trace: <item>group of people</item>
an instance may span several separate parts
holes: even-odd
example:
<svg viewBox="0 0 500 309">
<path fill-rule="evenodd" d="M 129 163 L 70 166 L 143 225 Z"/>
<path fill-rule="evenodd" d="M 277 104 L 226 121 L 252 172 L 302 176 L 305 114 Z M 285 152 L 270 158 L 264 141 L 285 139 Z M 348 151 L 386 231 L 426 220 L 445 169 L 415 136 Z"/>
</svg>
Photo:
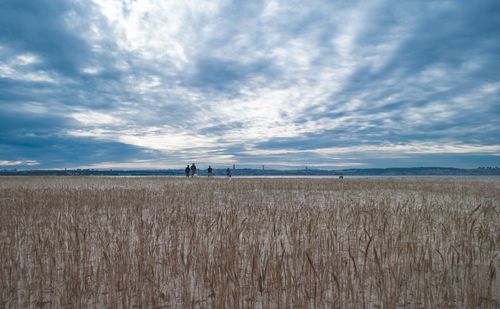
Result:
<svg viewBox="0 0 500 309">
<path fill-rule="evenodd" d="M 191 166 L 187 165 L 185 169 L 185 173 L 186 177 L 195 177 L 193 176 L 197 175 L 197 168 L 195 164 L 193 162 Z M 209 165 L 208 169 L 207 170 L 207 175 L 208 177 L 212 177 L 214 175 L 213 172 L 213 168 Z M 226 176 L 230 178 L 232 177 L 230 168 L 227 168 L 226 171 Z"/>
</svg>

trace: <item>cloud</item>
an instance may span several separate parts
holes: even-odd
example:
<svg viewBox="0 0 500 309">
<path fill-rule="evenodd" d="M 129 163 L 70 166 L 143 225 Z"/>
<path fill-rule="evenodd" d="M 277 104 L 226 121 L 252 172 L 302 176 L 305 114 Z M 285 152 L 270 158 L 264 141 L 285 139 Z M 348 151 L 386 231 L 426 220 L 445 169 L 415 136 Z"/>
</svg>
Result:
<svg viewBox="0 0 500 309">
<path fill-rule="evenodd" d="M 242 85 L 251 79 L 259 76 L 263 76 L 267 79 L 272 78 L 273 74 L 270 62 L 264 60 L 247 63 L 215 58 L 203 58 L 197 60 L 192 74 L 187 76 L 185 84 L 192 87 L 204 89 L 207 88 L 219 91 L 227 91 L 233 88 L 239 89 Z"/>
<path fill-rule="evenodd" d="M 18 166 L 23 165 L 32 166 L 40 164 L 35 160 L 20 161 L 16 161 L 0 160 L 0 166 Z"/>
<path fill-rule="evenodd" d="M 186 2 L 151 0 L 97 0 L 90 2 L 47 0 L 28 2 L 5 0 L 0 3 L 0 154 L 3 162 L 39 162 L 35 167 L 93 166 L 138 167 L 171 166 L 193 160 L 205 163 L 279 167 L 313 165 L 324 167 L 361 166 L 414 166 L 452 163 L 462 167 L 499 165 L 500 61 L 498 1 L 370 1 L 313 1 L 307 4 L 296 1 L 192 1 Z"/>
</svg>

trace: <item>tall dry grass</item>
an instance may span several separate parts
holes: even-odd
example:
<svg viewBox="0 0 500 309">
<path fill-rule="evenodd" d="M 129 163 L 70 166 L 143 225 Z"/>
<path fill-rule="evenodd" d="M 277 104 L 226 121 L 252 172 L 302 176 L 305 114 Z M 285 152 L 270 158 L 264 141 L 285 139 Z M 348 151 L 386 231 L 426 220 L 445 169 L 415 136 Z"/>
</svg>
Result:
<svg viewBox="0 0 500 309">
<path fill-rule="evenodd" d="M 500 306 L 500 181 L 482 181 L 415 179 L 338 180 L 304 179 L 206 179 L 70 177 L 18 178 L 0 178 L 0 307 L 78 307 L 269 308 L 396 308 L 470 308 L 474 307 L 495 308 Z"/>
</svg>

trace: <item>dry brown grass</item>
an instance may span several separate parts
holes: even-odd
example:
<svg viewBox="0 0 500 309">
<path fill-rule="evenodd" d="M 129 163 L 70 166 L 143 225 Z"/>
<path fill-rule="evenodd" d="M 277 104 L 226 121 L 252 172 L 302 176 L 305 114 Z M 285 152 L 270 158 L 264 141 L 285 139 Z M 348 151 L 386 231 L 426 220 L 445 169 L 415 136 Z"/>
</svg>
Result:
<svg viewBox="0 0 500 309">
<path fill-rule="evenodd" d="M 329 308 L 400 307 L 415 308 L 500 307 L 500 185 L 500 181 L 408 179 L 377 180 L 277 179 L 210 179 L 59 177 L 0 178 L 0 307 L 92 307 L 259 308 Z"/>
</svg>

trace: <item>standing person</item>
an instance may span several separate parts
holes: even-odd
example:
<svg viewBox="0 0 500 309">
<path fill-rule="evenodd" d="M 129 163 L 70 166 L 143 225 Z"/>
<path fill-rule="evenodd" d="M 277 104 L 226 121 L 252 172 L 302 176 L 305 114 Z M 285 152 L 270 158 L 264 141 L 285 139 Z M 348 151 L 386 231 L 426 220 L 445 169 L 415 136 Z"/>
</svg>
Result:
<svg viewBox="0 0 500 309">
<path fill-rule="evenodd" d="M 190 173 L 190 170 L 189 163 L 185 169 L 185 173 L 186 177 L 189 177 Z"/>
<path fill-rule="evenodd" d="M 212 166 L 211 168 L 210 164 L 207 170 L 208 174 L 208 177 L 212 177 L 213 176 L 212 172 L 213 172 Z"/>
<path fill-rule="evenodd" d="M 227 177 L 231 178 L 231 171 L 228 167 L 226 170 L 226 173 Z"/>
<path fill-rule="evenodd" d="M 192 163 L 191 168 L 191 176 L 194 177 L 197 171 L 197 167 L 196 167 L 195 163 Z"/>
</svg>

